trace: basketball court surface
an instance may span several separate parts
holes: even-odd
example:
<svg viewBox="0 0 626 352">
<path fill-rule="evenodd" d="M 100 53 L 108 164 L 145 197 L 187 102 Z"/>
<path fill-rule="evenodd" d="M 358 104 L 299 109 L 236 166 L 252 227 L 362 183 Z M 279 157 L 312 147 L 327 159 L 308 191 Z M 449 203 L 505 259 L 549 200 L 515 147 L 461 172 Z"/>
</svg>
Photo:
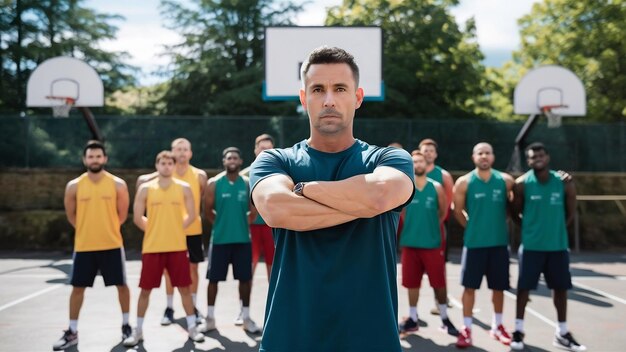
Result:
<svg viewBox="0 0 626 352">
<path fill-rule="evenodd" d="M 132 350 L 121 346 L 121 317 L 115 288 L 104 288 L 101 277 L 97 278 L 93 289 L 87 289 L 78 327 L 80 343 L 67 351 L 258 351 L 261 336 L 249 335 L 233 323 L 239 309 L 237 284 L 229 273 L 229 281 L 220 284 L 216 307 L 217 330 L 207 333 L 205 342 L 194 344 L 187 339 L 184 315 L 179 296 L 175 295 L 175 324 L 165 327 L 159 325 L 165 306 L 164 287 L 153 291 L 144 326 L 144 342 Z M 71 288 L 68 284 L 72 256 L 68 253 L 20 252 L 0 252 L 0 351 L 52 351 L 52 345 L 68 326 L 68 304 Z M 626 254 L 594 254 L 584 253 L 571 256 L 574 289 L 569 292 L 568 309 L 568 324 L 575 337 L 591 351 L 626 351 Z M 556 315 L 549 292 L 542 281 L 539 290 L 533 293 L 525 315 L 526 351 L 561 351 L 552 345 Z M 433 292 L 424 279 L 418 310 L 421 322 L 419 331 L 400 340 L 404 351 L 454 351 L 455 338 L 439 331 L 439 317 L 429 314 L 433 304 Z M 468 351 L 508 351 L 509 348 L 490 338 L 488 333 L 492 315 L 491 296 L 483 280 L 483 287 L 477 291 L 473 331 L 474 347 Z M 450 317 L 457 328 L 461 327 L 460 297 L 463 289 L 458 283 L 460 270 L 460 257 L 458 252 L 453 252 L 447 265 L 449 298 L 454 307 L 449 310 Z M 268 286 L 264 265 L 260 264 L 253 281 L 251 316 L 258 324 L 262 325 Z M 128 253 L 127 271 L 131 295 L 131 324 L 134 325 L 138 293 L 138 282 L 141 265 L 138 253 Z M 513 328 L 515 308 L 514 290 L 505 294 L 504 322 L 508 330 Z M 399 318 L 408 314 L 407 290 L 399 286 Z M 206 311 L 206 279 L 202 279 L 198 296 L 198 306 L 202 312 Z M 511 259 L 511 284 L 515 286 L 517 275 L 517 262 Z M 354 329 L 368 329 L 367 321 L 355 322 Z M 206 261 L 200 265 L 201 279 L 206 270 Z"/>
</svg>

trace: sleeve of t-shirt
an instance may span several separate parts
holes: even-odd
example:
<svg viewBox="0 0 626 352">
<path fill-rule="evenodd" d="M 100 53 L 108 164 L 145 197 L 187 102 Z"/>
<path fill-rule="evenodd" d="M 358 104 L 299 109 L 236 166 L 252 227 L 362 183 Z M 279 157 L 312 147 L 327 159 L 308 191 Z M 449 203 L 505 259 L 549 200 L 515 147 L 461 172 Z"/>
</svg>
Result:
<svg viewBox="0 0 626 352">
<path fill-rule="evenodd" d="M 289 175 L 286 161 L 284 156 L 277 149 L 263 151 L 255 160 L 250 167 L 249 175 L 250 195 L 251 196 L 258 182 L 268 177 L 279 174 Z"/>
<path fill-rule="evenodd" d="M 385 166 L 394 168 L 404 173 L 408 177 L 411 182 L 413 182 L 414 178 L 413 162 L 411 156 L 405 150 L 397 148 L 387 147 L 382 150 L 376 167 Z M 413 192 L 406 202 L 393 211 L 400 211 L 411 202 L 416 188 L 413 188 Z"/>
</svg>

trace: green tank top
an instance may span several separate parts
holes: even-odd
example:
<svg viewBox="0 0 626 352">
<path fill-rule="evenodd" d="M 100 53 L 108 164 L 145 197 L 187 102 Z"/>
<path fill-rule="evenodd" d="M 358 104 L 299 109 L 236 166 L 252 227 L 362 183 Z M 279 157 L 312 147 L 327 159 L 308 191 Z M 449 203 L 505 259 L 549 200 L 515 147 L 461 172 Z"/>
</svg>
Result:
<svg viewBox="0 0 626 352">
<path fill-rule="evenodd" d="M 435 166 L 430 172 L 428 172 L 426 176 L 431 179 L 438 182 L 443 185 L 443 174 L 442 170 L 443 170 L 440 166 L 436 165 Z"/>
<path fill-rule="evenodd" d="M 425 248 L 429 249 L 434 248 L 439 248 L 441 245 L 441 238 L 438 214 L 438 198 L 435 186 L 432 180 L 428 179 L 422 191 L 416 188 L 411 202 L 406 208 L 404 223 L 400 239 L 400 245 L 404 247 Z"/>
<path fill-rule="evenodd" d="M 253 224 L 258 225 L 266 225 L 266 224 L 264 220 L 261 216 L 262 215 L 258 214 L 257 215 L 254 221 L 253 220 Z"/>
<path fill-rule="evenodd" d="M 506 246 L 508 243 L 508 232 L 506 222 L 506 214 L 507 200 L 506 183 L 499 171 L 492 169 L 492 173 L 490 179 L 486 182 L 479 178 L 476 170 L 471 172 L 467 188 L 466 199 L 466 208 L 469 218 L 464 235 L 464 246 L 468 248 L 476 248 L 500 246 Z"/>
<path fill-rule="evenodd" d="M 565 195 L 563 183 L 558 175 L 554 171 L 550 171 L 550 176 L 547 183 L 542 183 L 537 179 L 533 170 L 531 170 L 525 174 L 524 183 L 524 204 L 522 224 L 522 244 L 525 249 L 543 251 L 559 251 L 568 249 L 568 240 L 565 217 Z"/>
<path fill-rule="evenodd" d="M 230 182 L 225 175 L 216 181 L 215 198 L 214 208 L 216 212 L 216 218 L 212 230 L 212 244 L 246 243 L 250 242 L 250 237 L 247 216 L 249 209 L 249 193 L 247 184 L 240 175 L 235 182 Z"/>
</svg>

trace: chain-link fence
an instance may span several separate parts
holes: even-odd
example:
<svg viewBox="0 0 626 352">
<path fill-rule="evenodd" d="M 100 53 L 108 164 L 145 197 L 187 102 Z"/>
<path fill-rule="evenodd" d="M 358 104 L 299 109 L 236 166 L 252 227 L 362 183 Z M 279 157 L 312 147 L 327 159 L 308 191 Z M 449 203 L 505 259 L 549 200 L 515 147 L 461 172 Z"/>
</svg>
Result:
<svg viewBox="0 0 626 352">
<path fill-rule="evenodd" d="M 309 136 L 309 122 L 305 117 L 189 117 L 103 116 L 96 119 L 105 137 L 109 156 L 109 166 L 115 168 L 152 168 L 157 152 L 169 148 L 171 140 L 183 136 L 191 141 L 194 153 L 192 163 L 201 168 L 221 168 L 221 150 L 233 145 L 242 149 L 245 165 L 253 160 L 253 138 L 262 133 L 270 133 L 276 138 L 276 147 L 287 147 Z M 386 145 L 392 142 L 399 142 L 408 150 L 414 149 L 422 138 L 434 138 L 440 145 L 438 164 L 450 170 L 467 170 L 473 168 L 470 158 L 472 148 L 477 142 L 486 141 L 493 144 L 496 155 L 495 168 L 506 169 L 513 150 L 514 139 L 523 124 L 476 120 L 453 120 L 367 119 L 357 117 L 354 123 L 354 136 L 375 145 Z M 90 133 L 82 117 L 56 118 L 40 116 L 0 116 L 0 167 L 64 167 L 81 166 L 82 145 L 90 138 Z M 626 172 L 626 123 L 598 124 L 566 123 L 559 128 L 550 130 L 544 120 L 535 126 L 526 141 L 541 141 L 549 148 L 554 168 L 576 171 Z"/>
</svg>

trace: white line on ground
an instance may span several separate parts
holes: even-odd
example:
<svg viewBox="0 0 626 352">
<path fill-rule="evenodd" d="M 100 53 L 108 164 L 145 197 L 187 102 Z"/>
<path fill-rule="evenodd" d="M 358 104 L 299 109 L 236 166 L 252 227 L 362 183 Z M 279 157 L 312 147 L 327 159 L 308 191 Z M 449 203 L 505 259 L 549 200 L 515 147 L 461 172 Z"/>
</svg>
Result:
<svg viewBox="0 0 626 352">
<path fill-rule="evenodd" d="M 2 306 L 0 306 L 0 311 L 1 311 L 18 304 L 33 298 L 61 287 L 65 285 L 63 284 L 57 284 L 52 286 L 34 293 L 14 301 L 6 304 Z"/>
<path fill-rule="evenodd" d="M 595 289 L 593 288 L 578 282 L 572 281 L 572 284 L 576 287 L 578 287 L 584 289 L 613 300 L 626 305 L 626 300 L 608 293 L 601 290 Z"/>
<path fill-rule="evenodd" d="M 554 328 L 556 328 L 557 324 L 553 321 L 531 308 L 527 306 L 525 309 L 525 311 L 533 315 L 542 321 Z M 514 300 L 516 300 L 516 295 L 508 291 L 504 291 L 505 296 L 506 296 Z"/>
</svg>

